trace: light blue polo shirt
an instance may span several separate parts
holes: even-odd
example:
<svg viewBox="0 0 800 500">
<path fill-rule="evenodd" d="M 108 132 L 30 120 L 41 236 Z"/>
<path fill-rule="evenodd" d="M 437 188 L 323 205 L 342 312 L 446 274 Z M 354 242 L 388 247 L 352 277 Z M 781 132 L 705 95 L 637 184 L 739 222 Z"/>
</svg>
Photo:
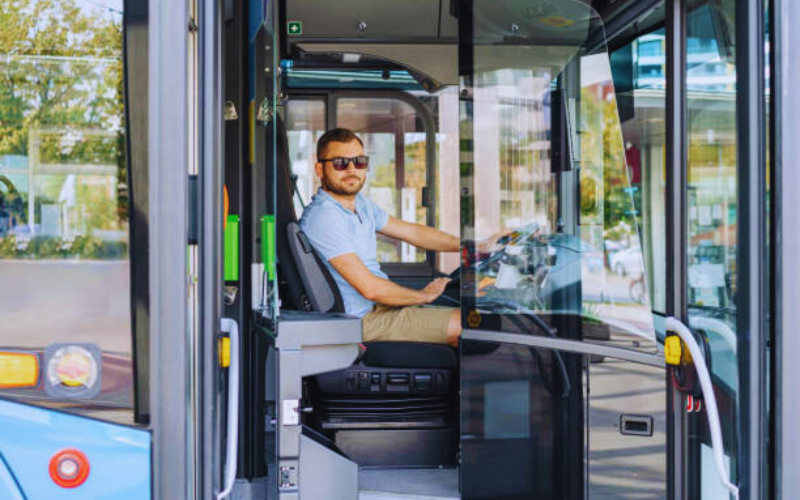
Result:
<svg viewBox="0 0 800 500">
<path fill-rule="evenodd" d="M 316 251 L 320 254 L 339 287 L 347 314 L 362 317 L 373 308 L 374 302 L 365 298 L 337 272 L 329 262 L 332 258 L 349 253 L 355 253 L 373 274 L 382 278 L 387 278 L 386 274 L 382 272 L 377 260 L 377 231 L 381 230 L 388 222 L 388 214 L 373 202 L 360 193 L 355 196 L 355 213 L 348 210 L 320 187 L 310 204 L 305 208 L 300 221 L 301 228 Z"/>
</svg>

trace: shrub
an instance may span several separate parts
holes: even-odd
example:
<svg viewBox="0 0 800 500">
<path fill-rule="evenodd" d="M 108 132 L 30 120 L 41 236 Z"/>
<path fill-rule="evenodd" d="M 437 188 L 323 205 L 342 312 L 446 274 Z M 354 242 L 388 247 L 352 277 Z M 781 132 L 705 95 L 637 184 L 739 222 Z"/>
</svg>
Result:
<svg viewBox="0 0 800 500">
<path fill-rule="evenodd" d="M 120 242 L 107 242 L 93 236 L 79 236 L 71 241 L 66 241 L 61 238 L 57 238 L 46 236 L 37 236 L 31 239 L 25 244 L 16 241 L 15 236 L 11 235 L 0 239 L 0 259 L 19 258 L 49 259 L 113 260 L 127 258 L 128 243 Z"/>
</svg>

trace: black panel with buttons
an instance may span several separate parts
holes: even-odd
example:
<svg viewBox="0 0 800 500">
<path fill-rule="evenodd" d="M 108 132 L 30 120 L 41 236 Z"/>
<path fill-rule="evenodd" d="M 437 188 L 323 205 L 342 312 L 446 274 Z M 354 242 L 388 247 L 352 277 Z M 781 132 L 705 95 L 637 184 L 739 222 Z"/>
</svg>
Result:
<svg viewBox="0 0 800 500">
<path fill-rule="evenodd" d="M 382 378 L 381 373 L 377 372 L 373 372 L 370 376 L 370 391 L 375 392 L 381 392 L 381 382 Z"/>
<path fill-rule="evenodd" d="M 432 377 L 430 373 L 424 373 L 420 374 L 414 374 L 414 387 L 417 391 L 424 392 L 430 391 L 432 387 Z"/>
<path fill-rule="evenodd" d="M 317 376 L 317 381 L 322 392 L 326 394 L 342 394 L 363 393 L 367 392 L 374 395 L 408 393 L 412 394 L 417 393 L 431 396 L 448 394 L 450 387 L 450 379 L 454 376 L 453 371 L 445 369 L 404 369 L 360 366 L 355 366 L 348 370 L 334 372 Z"/>
</svg>

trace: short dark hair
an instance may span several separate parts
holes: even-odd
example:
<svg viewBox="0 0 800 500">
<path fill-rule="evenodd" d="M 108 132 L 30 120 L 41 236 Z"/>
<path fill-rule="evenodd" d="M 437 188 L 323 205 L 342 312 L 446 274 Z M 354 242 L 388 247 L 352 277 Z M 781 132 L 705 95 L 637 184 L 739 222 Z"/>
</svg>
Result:
<svg viewBox="0 0 800 500">
<path fill-rule="evenodd" d="M 359 142 L 363 148 L 364 144 L 363 142 L 352 130 L 344 128 L 334 128 L 324 133 L 319 139 L 317 143 L 317 159 L 321 158 L 325 150 L 329 143 L 334 142 L 348 143 L 355 140 Z"/>
</svg>

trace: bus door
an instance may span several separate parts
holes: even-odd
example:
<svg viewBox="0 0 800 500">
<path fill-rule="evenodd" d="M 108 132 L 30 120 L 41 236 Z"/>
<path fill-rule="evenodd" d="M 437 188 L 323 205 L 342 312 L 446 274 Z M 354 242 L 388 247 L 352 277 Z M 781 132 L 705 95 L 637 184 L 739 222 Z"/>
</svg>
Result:
<svg viewBox="0 0 800 500">
<path fill-rule="evenodd" d="M 31 1 L 2 3 L 0 19 L 4 36 L 0 46 L 0 115 L 0 311 L 0 498 L 96 498 L 151 499 L 152 471 L 152 432 L 142 414 L 148 409 L 136 404 L 136 376 L 147 380 L 149 372 L 133 369 L 137 349 L 142 348 L 133 334 L 140 325 L 146 334 L 147 314 L 141 314 L 141 279 L 148 272 L 138 264 L 147 253 L 146 226 L 137 205 L 146 191 L 138 180 L 146 167 L 125 145 L 147 137 L 129 134 L 130 110 L 147 109 L 146 97 L 132 102 L 126 94 L 125 35 L 128 2 L 117 0 L 99 3 Z M 147 65 L 147 52 L 138 47 L 133 57 Z M 134 86 L 146 85 L 146 78 Z"/>
<path fill-rule="evenodd" d="M 461 482 L 463 499 L 528 498 L 573 499 L 592 497 L 635 498 L 667 498 L 667 463 L 666 372 L 649 305 L 640 240 L 603 24 L 597 14 L 582 1 L 475 0 L 460 4 L 459 25 L 462 262 L 461 279 L 463 337 L 461 343 Z M 610 256 L 614 255 L 626 272 L 615 273 Z M 634 297 L 630 292 L 633 283 L 645 289 Z"/>
</svg>

